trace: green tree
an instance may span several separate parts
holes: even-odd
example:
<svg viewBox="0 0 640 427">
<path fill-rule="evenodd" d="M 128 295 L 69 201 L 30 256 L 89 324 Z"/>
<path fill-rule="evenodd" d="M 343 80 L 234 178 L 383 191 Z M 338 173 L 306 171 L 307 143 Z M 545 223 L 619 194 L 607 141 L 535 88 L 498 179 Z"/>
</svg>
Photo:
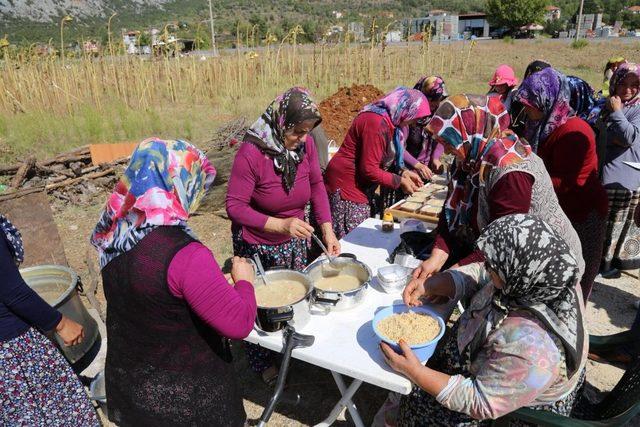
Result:
<svg viewBox="0 0 640 427">
<path fill-rule="evenodd" d="M 486 4 L 486 11 L 492 24 L 496 26 L 505 27 L 514 30 L 528 24 L 541 22 L 543 18 L 547 0 L 488 0 Z"/>
</svg>

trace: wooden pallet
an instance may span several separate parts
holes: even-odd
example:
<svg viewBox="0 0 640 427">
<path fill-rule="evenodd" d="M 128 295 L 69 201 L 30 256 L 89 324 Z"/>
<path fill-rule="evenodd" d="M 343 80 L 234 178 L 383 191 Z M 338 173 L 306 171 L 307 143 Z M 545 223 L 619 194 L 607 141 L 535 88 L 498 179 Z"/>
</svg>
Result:
<svg viewBox="0 0 640 427">
<path fill-rule="evenodd" d="M 418 211 L 410 212 L 412 211 L 403 210 L 398 207 L 407 201 L 403 199 L 385 210 L 385 213 L 391 213 L 395 219 L 403 219 L 408 218 L 417 219 L 426 222 L 437 224 L 439 220 L 439 216 L 437 215 L 425 214 Z"/>
</svg>

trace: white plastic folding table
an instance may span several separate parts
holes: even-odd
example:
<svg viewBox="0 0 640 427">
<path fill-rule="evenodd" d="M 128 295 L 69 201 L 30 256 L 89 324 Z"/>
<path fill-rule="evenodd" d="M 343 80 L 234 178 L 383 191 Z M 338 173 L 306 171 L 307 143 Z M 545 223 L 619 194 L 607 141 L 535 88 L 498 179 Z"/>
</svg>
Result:
<svg viewBox="0 0 640 427">
<path fill-rule="evenodd" d="M 395 294 L 384 293 L 374 278 L 361 305 L 343 312 L 331 312 L 326 315 L 313 315 L 308 324 L 296 331 L 315 336 L 315 344 L 306 348 L 297 348 L 293 350 L 292 357 L 323 368 L 330 370 L 342 397 L 324 421 L 320 422 L 317 426 L 330 426 L 346 406 L 355 425 L 359 427 L 364 425 L 352 398 L 364 382 L 401 394 L 409 394 L 412 388 L 410 381 L 405 377 L 394 372 L 387 366 L 379 349 L 378 340 L 370 324 L 375 312 L 379 309 L 402 301 L 400 291 Z M 400 241 L 400 231 L 397 223 L 393 232 L 387 233 L 381 231 L 381 220 L 369 218 L 341 240 L 342 252 L 355 254 L 359 260 L 367 264 L 375 277 L 378 268 L 389 265 L 387 258 Z M 282 333 L 266 334 L 255 329 L 245 340 L 278 352 L 283 349 Z M 432 307 L 445 316 L 451 313 L 453 306 Z M 347 388 L 343 376 L 354 378 Z"/>
</svg>

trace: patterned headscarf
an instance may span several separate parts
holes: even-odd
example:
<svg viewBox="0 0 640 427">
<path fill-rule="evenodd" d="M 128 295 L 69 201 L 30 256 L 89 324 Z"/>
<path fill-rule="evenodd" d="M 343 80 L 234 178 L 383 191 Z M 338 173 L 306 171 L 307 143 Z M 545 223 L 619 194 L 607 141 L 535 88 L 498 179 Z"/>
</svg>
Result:
<svg viewBox="0 0 640 427">
<path fill-rule="evenodd" d="M 294 185 L 298 166 L 304 158 L 304 143 L 294 151 L 285 148 L 285 134 L 299 124 L 308 120 L 314 120 L 314 128 L 321 123 L 321 116 L 318 108 L 307 89 L 300 87 L 293 87 L 274 99 L 263 114 L 254 122 L 245 135 L 245 140 L 252 142 L 264 153 L 273 159 L 275 169 L 282 175 L 284 189 L 289 192 Z"/>
<path fill-rule="evenodd" d="M 478 190 L 493 167 L 501 167 L 520 162 L 531 153 L 530 147 L 519 140 L 517 136 L 508 130 L 510 119 L 509 115 L 499 98 L 490 96 L 464 95 L 454 95 L 441 103 L 426 128 L 427 132 L 433 135 L 440 143 L 447 144 L 458 153 L 457 157 L 464 160 L 457 160 L 452 170 L 451 188 L 444 206 L 445 219 L 451 231 L 461 226 L 468 226 L 472 223 L 471 218 L 472 206 Z"/>
<path fill-rule="evenodd" d="M 514 99 L 524 105 L 528 105 L 542 111 L 544 117 L 538 121 L 528 120 L 525 132 L 526 138 L 533 149 L 536 152 L 540 144 L 544 143 L 553 131 L 565 123 L 570 117 L 575 116 L 575 112 L 571 106 L 571 89 L 566 77 L 553 68 L 546 68 L 527 77 L 521 84 Z"/>
<path fill-rule="evenodd" d="M 465 318 L 473 320 L 462 323 L 459 333 L 459 347 L 470 346 L 470 356 L 474 355 L 491 331 L 498 328 L 512 310 L 526 310 L 533 314 L 562 341 L 565 351 L 568 377 L 572 376 L 578 369 L 582 352 L 584 334 L 580 301 L 576 291 L 576 285 L 580 277 L 577 262 L 565 241 L 546 223 L 534 215 L 517 214 L 502 217 L 492 222 L 477 240 L 477 247 L 484 254 L 486 265 L 500 277 L 504 283 L 502 289 L 493 289 L 493 295 L 485 307 L 470 307 L 471 312 Z M 475 335 L 469 343 L 463 339 L 470 335 Z"/>
<path fill-rule="evenodd" d="M 17 229 L 4 215 L 0 214 L 0 232 L 4 233 L 6 239 L 9 244 L 9 248 L 11 252 L 14 262 L 18 267 L 24 260 L 24 251 L 22 239 L 20 232 Z"/>
<path fill-rule="evenodd" d="M 551 66 L 550 64 L 544 61 L 540 60 L 535 60 L 530 63 L 527 67 L 524 74 L 524 80 L 532 74 L 540 71 Z"/>
<path fill-rule="evenodd" d="M 596 104 L 594 93 L 595 93 L 594 89 L 584 80 L 575 76 L 567 76 L 567 81 L 569 85 L 571 94 L 570 100 L 570 104 L 575 113 L 575 115 L 585 120 Z"/>
<path fill-rule="evenodd" d="M 623 63 L 617 68 L 612 77 L 610 81 L 609 91 L 611 96 L 615 95 L 618 86 L 629 74 L 633 74 L 640 79 L 640 68 L 637 64 L 633 63 Z M 640 90 L 637 95 L 629 100 L 622 103 L 626 107 L 638 104 L 640 101 Z"/>
<path fill-rule="evenodd" d="M 367 105 L 363 108 L 362 112 L 372 112 L 381 115 L 394 132 L 393 137 L 393 144 L 389 144 L 385 158 L 383 160 L 384 167 L 387 168 L 393 164 L 399 169 L 404 168 L 404 162 L 403 157 L 405 144 L 408 133 L 408 127 L 400 125 L 407 121 L 428 117 L 431 114 L 427 99 L 420 91 L 403 87 L 398 87 L 383 97 L 372 103 Z"/>
<path fill-rule="evenodd" d="M 130 250 L 149 233 L 159 226 L 178 226 L 194 237 L 186 222 L 190 215 L 196 211 L 209 186 L 213 183 L 216 172 L 204 153 L 189 143 L 181 140 L 169 141 L 151 138 L 141 142 L 132 155 L 130 162 L 109 198 L 91 237 L 91 243 L 99 252 L 101 269 L 114 258 Z"/>
<path fill-rule="evenodd" d="M 439 76 L 425 76 L 421 77 L 415 85 L 413 89 L 419 90 L 425 95 L 428 100 L 434 101 L 438 101 L 448 96 L 445 83 L 443 79 Z"/>
</svg>

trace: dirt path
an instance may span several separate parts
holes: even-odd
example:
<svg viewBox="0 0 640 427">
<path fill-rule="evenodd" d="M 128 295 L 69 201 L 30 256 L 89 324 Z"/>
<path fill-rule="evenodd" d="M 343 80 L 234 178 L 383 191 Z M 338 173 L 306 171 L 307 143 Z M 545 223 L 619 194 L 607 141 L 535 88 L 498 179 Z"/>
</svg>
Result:
<svg viewBox="0 0 640 427">
<path fill-rule="evenodd" d="M 329 372 L 299 361 L 293 362 L 286 395 L 300 394 L 302 401 L 296 406 L 285 403 L 278 407 L 270 425 L 278 426 L 311 425 L 320 422 L 329 412 L 334 403 L 338 401 L 340 396 Z M 637 278 L 624 275 L 619 279 L 600 280 L 595 286 L 587 312 L 590 334 L 605 335 L 625 330 L 632 324 L 636 311 L 632 303 L 640 297 L 640 287 Z M 65 248 L 66 256 L 72 268 L 84 277 L 88 274 L 86 265 L 87 253 L 94 257 L 96 253 L 90 250 L 88 239 L 98 217 L 105 195 L 97 196 L 95 205 L 84 207 L 69 207 L 58 211 L 54 214 Z M 201 214 L 195 215 L 190 221 L 191 226 L 200 238 L 213 252 L 221 266 L 232 254 L 230 222 L 206 210 Z M 245 406 L 249 420 L 257 420 L 270 396 L 270 391 L 248 368 L 240 342 L 234 344 L 235 366 L 245 398 Z M 356 396 L 355 401 L 365 422 L 370 423 L 377 410 L 386 397 L 386 391 L 367 385 L 362 387 Z M 587 368 L 587 380 L 598 389 L 609 390 L 614 386 L 622 375 L 623 371 L 608 365 L 599 364 L 589 361 Z M 335 425 L 351 425 L 346 420 Z M 98 299 L 104 302 L 101 288 Z"/>
</svg>

